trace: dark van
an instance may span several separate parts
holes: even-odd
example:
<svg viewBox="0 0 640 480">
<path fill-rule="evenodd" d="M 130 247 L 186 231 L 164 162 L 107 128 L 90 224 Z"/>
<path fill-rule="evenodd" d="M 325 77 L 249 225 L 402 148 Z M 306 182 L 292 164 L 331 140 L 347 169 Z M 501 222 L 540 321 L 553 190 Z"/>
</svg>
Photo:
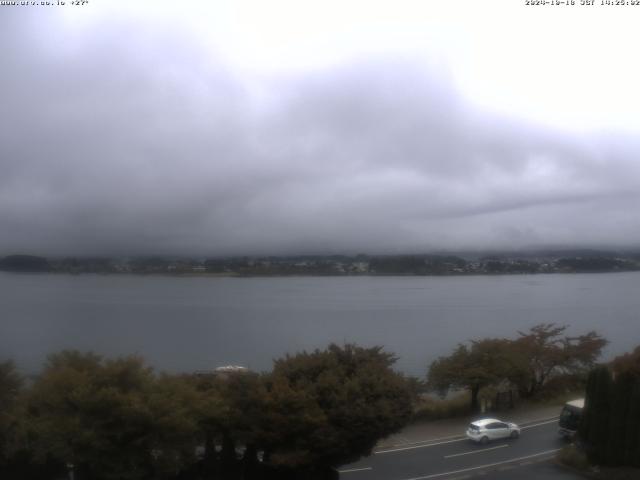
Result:
<svg viewBox="0 0 640 480">
<path fill-rule="evenodd" d="M 563 438 L 572 439 L 576 434 L 584 407 L 584 399 L 578 399 L 576 400 L 570 401 L 565 404 L 561 412 L 559 420 L 559 433 Z"/>
</svg>

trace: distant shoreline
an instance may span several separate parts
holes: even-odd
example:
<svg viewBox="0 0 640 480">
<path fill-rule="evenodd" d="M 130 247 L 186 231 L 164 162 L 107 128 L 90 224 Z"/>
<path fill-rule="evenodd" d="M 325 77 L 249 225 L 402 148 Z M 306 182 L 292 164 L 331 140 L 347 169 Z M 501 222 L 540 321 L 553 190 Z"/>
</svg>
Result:
<svg viewBox="0 0 640 480">
<path fill-rule="evenodd" d="M 50 271 L 12 271 L 0 270 L 0 273 L 24 275 L 48 274 L 58 276 L 82 276 L 87 275 L 110 276 L 155 277 L 184 278 L 296 278 L 340 278 L 373 277 L 400 277 L 404 278 L 411 277 L 481 277 L 516 276 L 535 276 L 556 274 L 561 275 L 592 274 L 631 273 L 640 272 L 640 269 L 628 270 L 590 271 L 519 272 L 478 273 L 453 273 L 431 274 L 393 273 L 378 273 L 344 274 L 337 273 L 329 274 L 293 273 L 289 274 L 243 274 L 231 272 L 227 273 L 180 273 L 158 272 L 76 272 Z"/>
<path fill-rule="evenodd" d="M 84 273 L 220 277 L 289 277 L 293 276 L 312 277 L 375 276 L 449 276 L 566 273 L 609 273 L 625 271 L 640 271 L 640 252 L 625 252 L 572 251 L 568 252 L 538 252 L 464 256 L 423 254 L 407 255 L 319 255 L 271 257 L 234 257 L 212 258 L 162 257 L 157 256 L 120 258 L 98 257 L 77 257 L 51 258 L 29 255 L 11 255 L 0 259 L 0 271 L 80 274 Z"/>
</svg>

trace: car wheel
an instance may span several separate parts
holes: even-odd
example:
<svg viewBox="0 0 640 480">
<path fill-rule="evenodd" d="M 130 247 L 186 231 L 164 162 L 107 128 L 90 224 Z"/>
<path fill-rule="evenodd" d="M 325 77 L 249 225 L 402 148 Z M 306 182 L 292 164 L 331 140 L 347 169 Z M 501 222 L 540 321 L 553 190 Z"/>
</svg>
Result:
<svg viewBox="0 0 640 480">
<path fill-rule="evenodd" d="M 519 432 L 514 430 L 514 431 L 511 432 L 510 437 L 513 439 L 515 439 L 519 437 Z"/>
<path fill-rule="evenodd" d="M 489 441 L 489 438 L 487 436 L 483 436 L 480 440 L 480 444 L 482 445 L 486 445 Z"/>
</svg>

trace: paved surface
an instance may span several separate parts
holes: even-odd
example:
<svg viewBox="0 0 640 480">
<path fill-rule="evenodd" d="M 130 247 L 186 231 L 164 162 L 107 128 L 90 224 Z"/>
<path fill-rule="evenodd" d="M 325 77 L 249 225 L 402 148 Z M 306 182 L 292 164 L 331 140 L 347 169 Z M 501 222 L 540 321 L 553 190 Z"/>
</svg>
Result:
<svg viewBox="0 0 640 480">
<path fill-rule="evenodd" d="M 450 419 L 418 423 L 409 426 L 399 433 L 389 437 L 379 443 L 379 447 L 385 447 L 398 445 L 451 436 L 458 436 L 465 432 L 467 426 L 473 418 L 464 417 L 462 418 Z M 500 419 L 518 424 L 533 423 L 539 420 L 553 418 L 558 416 L 561 409 L 562 405 L 556 406 L 546 406 L 524 407 L 503 413 L 496 414 Z"/>
<path fill-rule="evenodd" d="M 556 453 L 564 444 L 557 434 L 557 415 L 561 407 L 545 407 L 545 408 L 516 411 L 498 417 L 504 420 L 520 423 L 522 434 L 519 439 L 495 440 L 487 445 L 479 445 L 469 441 L 463 436 L 470 419 L 461 419 L 427 423 L 412 426 L 381 443 L 371 456 L 352 464 L 340 468 L 341 480 L 428 480 L 432 479 L 455 480 L 478 477 L 493 480 L 518 478 L 518 480 L 540 479 L 549 480 L 574 480 L 582 478 L 556 466 L 552 461 Z"/>
<path fill-rule="evenodd" d="M 466 479 L 471 480 L 475 478 L 479 480 L 483 479 L 488 480 L 586 480 L 583 476 L 571 472 L 561 467 L 550 461 L 545 460 L 524 465 L 506 466 L 485 474 L 481 474 L 455 479 L 460 480 Z"/>
</svg>

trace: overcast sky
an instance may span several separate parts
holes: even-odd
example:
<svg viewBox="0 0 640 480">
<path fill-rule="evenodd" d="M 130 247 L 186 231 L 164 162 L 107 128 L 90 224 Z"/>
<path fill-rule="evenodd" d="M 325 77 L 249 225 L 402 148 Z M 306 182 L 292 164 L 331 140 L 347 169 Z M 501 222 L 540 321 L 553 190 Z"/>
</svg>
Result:
<svg viewBox="0 0 640 480">
<path fill-rule="evenodd" d="M 517 248 L 543 246 L 640 246 L 640 69 L 638 61 L 640 6 L 526 6 L 523 1 L 335 1 L 265 0 L 195 1 L 92 0 L 81 6 L 0 6 L 0 254 L 240 254 L 425 252 L 443 249 Z"/>
</svg>

